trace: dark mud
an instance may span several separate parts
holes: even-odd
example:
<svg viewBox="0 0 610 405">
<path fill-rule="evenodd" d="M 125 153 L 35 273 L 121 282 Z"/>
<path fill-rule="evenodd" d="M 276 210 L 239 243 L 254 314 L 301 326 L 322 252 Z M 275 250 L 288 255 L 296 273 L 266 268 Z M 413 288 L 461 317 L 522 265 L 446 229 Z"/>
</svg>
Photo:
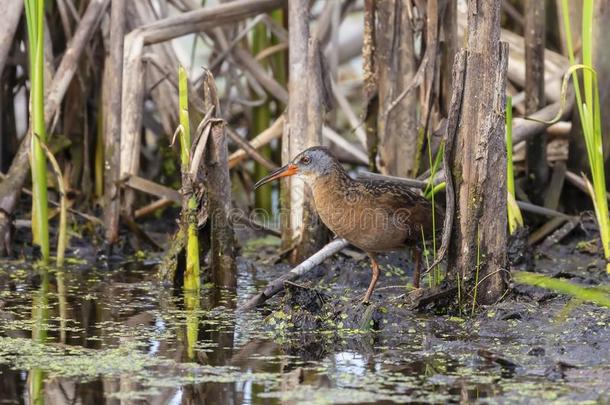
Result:
<svg viewBox="0 0 610 405">
<path fill-rule="evenodd" d="M 610 310 L 537 288 L 517 286 L 507 300 L 492 307 L 480 308 L 474 317 L 468 313 L 439 315 L 411 311 L 403 296 L 409 293 L 411 266 L 409 255 L 400 253 L 383 257 L 381 281 L 370 306 L 359 304 L 371 276 L 367 258 L 356 252 L 340 255 L 323 264 L 256 312 L 237 312 L 233 309 L 290 266 L 268 263 L 278 249 L 276 239 L 253 239 L 242 248 L 237 291 L 219 291 L 206 284 L 199 308 L 185 309 L 183 296 L 167 287 L 159 287 L 154 277 L 156 258 L 135 258 L 118 266 L 105 262 L 73 262 L 65 272 L 42 272 L 19 260 L 0 263 L 0 396 L 3 403 L 24 403 L 38 392 L 47 403 L 216 403 L 521 403 L 608 403 L 610 399 Z M 534 254 L 538 271 L 584 284 L 609 286 L 596 255 L 583 240 L 573 240 Z"/>
</svg>

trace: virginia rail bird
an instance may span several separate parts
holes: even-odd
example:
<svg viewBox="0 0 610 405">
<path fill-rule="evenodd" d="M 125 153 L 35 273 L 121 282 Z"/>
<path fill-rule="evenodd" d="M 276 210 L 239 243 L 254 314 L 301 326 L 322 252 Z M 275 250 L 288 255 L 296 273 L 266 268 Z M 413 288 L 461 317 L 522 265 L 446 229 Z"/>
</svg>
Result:
<svg viewBox="0 0 610 405">
<path fill-rule="evenodd" d="M 326 147 L 314 146 L 300 153 L 288 164 L 276 170 L 256 183 L 255 189 L 269 182 L 283 177 L 296 175 L 304 180 L 311 190 L 316 210 L 324 224 L 337 235 L 367 253 L 370 258 L 372 266 L 372 278 L 363 301 L 368 303 L 379 277 L 379 268 L 375 253 L 397 250 L 407 246 L 415 247 L 414 287 L 419 287 L 420 250 L 418 246 L 423 234 L 426 238 L 432 236 L 432 203 L 410 188 L 401 183 L 389 180 L 353 179 Z"/>
</svg>

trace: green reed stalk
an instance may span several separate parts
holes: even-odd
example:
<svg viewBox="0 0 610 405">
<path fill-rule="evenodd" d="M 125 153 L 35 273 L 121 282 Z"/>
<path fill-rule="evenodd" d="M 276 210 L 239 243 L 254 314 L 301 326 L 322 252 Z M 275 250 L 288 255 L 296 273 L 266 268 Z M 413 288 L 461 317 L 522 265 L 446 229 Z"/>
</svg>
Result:
<svg viewBox="0 0 610 405">
<path fill-rule="evenodd" d="M 187 358 L 190 360 L 194 360 L 196 356 L 196 344 L 198 340 L 199 328 L 199 314 L 200 304 L 198 292 L 191 290 L 189 291 L 185 291 L 185 301 L 186 323 L 186 336 Z"/>
<path fill-rule="evenodd" d="M 184 275 L 184 289 L 190 291 L 199 291 L 200 285 L 200 267 L 199 254 L 197 210 L 197 200 L 195 196 L 189 196 L 187 205 L 183 219 L 183 223 L 187 224 L 187 245 L 186 268 Z M 188 180 L 188 176 L 190 164 L 190 158 L 191 140 L 188 101 L 188 80 L 187 73 L 183 66 L 180 66 L 178 71 L 179 81 L 179 109 L 181 154 L 182 176 L 183 181 Z"/>
<path fill-rule="evenodd" d="M 187 206 L 182 221 L 187 224 L 187 245 L 186 268 L 184 275 L 184 298 L 186 313 L 186 335 L 187 357 L 190 361 L 195 359 L 195 345 L 198 339 L 198 313 L 199 305 L 200 271 L 197 208 L 197 200 L 195 196 L 189 196 Z M 179 113 L 182 175 L 183 181 L 192 181 L 188 176 L 191 161 L 190 156 L 191 143 L 189 110 L 188 105 L 188 76 L 183 66 L 179 66 Z"/>
<path fill-rule="evenodd" d="M 288 80 L 286 66 L 287 68 L 286 62 L 287 58 L 285 49 L 284 51 L 276 52 L 271 58 L 271 62 L 273 73 L 273 75 L 277 82 L 283 86 L 286 86 Z M 284 9 L 277 9 L 271 12 L 272 19 L 281 26 L 284 26 Z M 271 37 L 271 45 L 277 45 L 281 43 L 280 39 L 273 35 Z M 278 108 L 279 111 L 283 108 Z"/>
<path fill-rule="evenodd" d="M 507 95 L 505 121 L 507 162 L 507 211 L 509 228 L 509 232 L 512 234 L 520 227 L 524 226 L 523 218 L 520 209 L 517 204 L 515 195 L 514 174 L 513 158 L 512 125 L 512 97 Z"/>
<path fill-rule="evenodd" d="M 31 91 L 30 96 L 30 131 L 38 136 L 31 136 L 31 168 L 33 188 L 32 223 L 34 243 L 39 245 L 41 250 L 43 263 L 48 263 L 49 257 L 49 240 L 47 194 L 47 171 L 45 154 L 39 143 L 46 142 L 46 134 L 44 114 L 44 0 L 25 0 L 26 21 L 29 44 L 28 51 L 30 70 Z"/>
<path fill-rule="evenodd" d="M 581 300 L 591 302 L 601 306 L 610 307 L 610 295 L 607 290 L 599 287 L 586 287 L 580 286 L 563 279 L 554 278 L 546 275 L 521 271 L 513 271 L 511 274 L 512 278 L 516 283 L 530 285 L 553 290 L 563 294 L 566 294 Z"/>
<path fill-rule="evenodd" d="M 252 108 L 252 121 L 250 134 L 257 135 L 269 127 L 271 122 L 271 114 L 269 100 L 260 105 Z M 252 43 L 252 52 L 255 56 L 269 46 L 269 42 L 267 28 L 264 23 L 259 23 L 253 28 Z M 272 185 L 268 184 L 255 191 L 255 207 L 271 212 L 272 207 Z M 266 168 L 257 162 L 255 162 L 254 169 L 254 174 L 255 180 L 259 180 L 268 174 Z M 268 145 L 260 149 L 260 153 L 267 158 L 271 159 L 271 149 Z M 267 64 L 265 60 L 260 62 L 265 68 Z"/>
<path fill-rule="evenodd" d="M 606 270 L 610 274 L 610 221 L 607 201 L 601 126 L 601 117 L 599 97 L 599 92 L 596 75 L 592 62 L 592 48 L 593 0 L 583 0 L 582 33 L 582 65 L 576 65 L 568 9 L 568 0 L 562 0 L 563 22 L 566 33 L 566 41 L 572 76 L 576 99 L 576 104 L 578 109 L 590 167 L 593 185 L 588 185 L 593 202 L 603 247 L 604 255 L 607 261 Z M 577 69 L 582 70 L 582 89 L 577 72 Z"/>
</svg>

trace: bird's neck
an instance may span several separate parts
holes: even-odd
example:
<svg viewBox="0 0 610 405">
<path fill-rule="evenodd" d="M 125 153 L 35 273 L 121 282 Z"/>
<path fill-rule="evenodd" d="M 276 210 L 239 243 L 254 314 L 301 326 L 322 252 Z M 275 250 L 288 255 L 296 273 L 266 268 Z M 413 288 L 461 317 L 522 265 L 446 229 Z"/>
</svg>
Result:
<svg viewBox="0 0 610 405">
<path fill-rule="evenodd" d="M 331 196 L 337 193 L 345 194 L 355 180 L 351 178 L 345 170 L 339 164 L 337 167 L 330 171 L 327 175 L 318 177 L 310 186 L 313 192 L 314 198 L 316 200 L 324 196 Z"/>
</svg>

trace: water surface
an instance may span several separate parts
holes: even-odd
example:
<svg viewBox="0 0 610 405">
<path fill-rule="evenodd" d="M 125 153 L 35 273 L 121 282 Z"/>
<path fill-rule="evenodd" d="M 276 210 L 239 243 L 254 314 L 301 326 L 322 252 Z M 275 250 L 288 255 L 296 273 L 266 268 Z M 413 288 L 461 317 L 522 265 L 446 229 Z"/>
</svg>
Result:
<svg viewBox="0 0 610 405">
<path fill-rule="evenodd" d="M 302 332 L 292 330 L 280 311 L 266 319 L 268 312 L 235 312 L 235 307 L 263 284 L 249 264 L 241 262 L 238 291 L 230 292 L 204 286 L 200 301 L 189 299 L 155 283 L 151 266 L 137 262 L 111 269 L 101 266 L 74 266 L 62 272 L 34 270 L 20 262 L 0 263 L 0 396 L 2 404 L 37 403 L 57 404 L 148 403 L 160 404 L 391 403 L 568 403 L 605 401 L 608 397 L 608 311 L 589 305 L 576 305 L 568 309 L 562 301 L 548 308 L 545 317 L 536 303 L 499 307 L 470 320 L 448 317 L 423 316 L 402 312 L 381 320 L 382 331 L 345 329 L 339 325 L 326 331 Z M 577 334 L 566 332 L 566 328 L 582 328 L 584 318 L 588 327 Z"/>
</svg>

